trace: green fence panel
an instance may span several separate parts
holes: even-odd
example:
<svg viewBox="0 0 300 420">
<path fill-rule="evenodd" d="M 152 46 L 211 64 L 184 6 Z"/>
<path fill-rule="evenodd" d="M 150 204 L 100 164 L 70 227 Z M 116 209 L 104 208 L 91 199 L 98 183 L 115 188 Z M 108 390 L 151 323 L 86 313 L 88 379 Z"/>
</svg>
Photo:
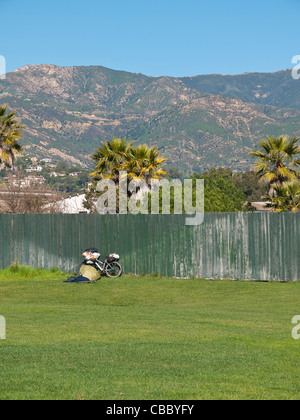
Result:
<svg viewBox="0 0 300 420">
<path fill-rule="evenodd" d="M 80 263 L 82 251 L 89 247 L 98 247 L 103 257 L 113 252 L 119 253 L 126 273 L 138 274 L 159 274 L 167 276 L 186 278 L 190 277 L 276 281 L 295 281 L 300 279 L 300 213 L 294 214 L 282 213 L 278 214 L 268 213 L 222 213 L 218 214 L 205 214 L 204 223 L 198 226 L 185 226 L 186 217 L 182 215 L 10 215 L 0 215 L 0 267 L 5 268 L 17 259 L 21 264 L 45 268 L 57 267 L 70 272 L 77 270 Z"/>
</svg>

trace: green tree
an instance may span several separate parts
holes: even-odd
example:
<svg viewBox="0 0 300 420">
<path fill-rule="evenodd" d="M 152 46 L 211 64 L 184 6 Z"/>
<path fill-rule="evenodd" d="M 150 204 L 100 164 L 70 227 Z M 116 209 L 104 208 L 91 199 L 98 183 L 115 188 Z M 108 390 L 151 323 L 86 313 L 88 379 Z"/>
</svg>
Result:
<svg viewBox="0 0 300 420">
<path fill-rule="evenodd" d="M 169 167 L 167 168 L 168 178 L 169 180 L 176 179 L 178 179 L 182 181 L 185 179 L 185 175 L 181 171 L 174 167 Z"/>
<path fill-rule="evenodd" d="M 191 178 L 194 182 L 193 197 L 193 203 L 196 204 L 196 180 L 203 179 L 205 187 L 205 197 L 204 208 L 205 212 L 234 212 L 243 211 L 246 200 L 245 194 L 238 188 L 234 185 L 232 178 L 232 171 L 230 168 L 226 169 L 222 168 L 217 169 L 213 168 L 201 174 L 197 173 Z M 174 201 L 174 188 L 171 188 L 170 203 L 171 213 L 174 213 L 175 204 Z M 182 202 L 182 208 L 184 211 L 184 189 L 183 187 Z M 162 198 L 160 201 L 160 212 L 162 212 Z M 151 205 L 149 205 L 149 212 L 151 212 Z M 149 199 L 151 203 L 151 195 Z"/>
<path fill-rule="evenodd" d="M 118 184 L 119 180 L 119 172 L 125 170 L 125 163 L 126 157 L 130 150 L 133 145 L 133 142 L 126 142 L 126 138 L 122 139 L 113 138 L 111 141 L 101 142 L 101 146 L 97 148 L 91 157 L 96 164 L 95 168 L 91 175 L 95 180 L 106 179 L 111 179 Z"/>
<path fill-rule="evenodd" d="M 66 173 L 70 167 L 69 166 L 67 162 L 63 161 L 60 162 L 56 165 L 55 172 L 60 173 Z"/>
<path fill-rule="evenodd" d="M 162 167 L 162 165 L 166 162 L 166 158 L 160 157 L 160 154 L 156 147 L 152 147 L 150 148 L 146 145 L 141 145 L 134 147 L 132 145 L 124 155 L 125 159 L 124 164 L 124 168 L 128 173 L 129 179 L 143 179 L 149 183 L 151 179 L 161 179 L 166 173 Z"/>
<path fill-rule="evenodd" d="M 236 187 L 242 191 L 246 196 L 248 202 L 253 202 L 262 200 L 262 197 L 267 193 L 268 187 L 266 182 L 261 182 L 258 174 L 254 171 L 247 171 L 242 173 L 238 172 L 233 174 L 233 181 Z"/>
<path fill-rule="evenodd" d="M 213 168 L 201 175 L 196 173 L 194 175 L 194 179 L 204 179 L 205 183 L 205 212 L 235 212 L 242 211 L 246 201 L 246 196 L 234 183 L 232 178 L 233 176 L 231 168 Z"/>
<path fill-rule="evenodd" d="M 2 106 L 0 109 L 0 165 L 10 168 L 14 164 L 16 154 L 18 154 L 22 151 L 22 147 L 18 142 L 22 137 L 22 131 L 24 127 L 15 117 L 17 112 L 8 112 L 7 106 Z"/>
<path fill-rule="evenodd" d="M 122 139 L 113 138 L 112 141 L 102 142 L 100 148 L 96 149 L 92 157 L 96 164 L 95 168 L 91 175 L 93 177 L 97 180 L 105 178 L 114 180 L 117 184 L 119 181 L 119 173 L 122 171 L 126 171 L 131 179 L 137 178 L 146 180 L 158 178 L 167 173 L 162 169 L 162 165 L 167 161 L 160 154 L 156 147 L 149 147 L 145 145 L 134 146 L 134 142 L 127 142 L 126 138 Z"/>
<path fill-rule="evenodd" d="M 300 146 L 297 144 L 299 140 L 298 138 L 291 139 L 286 136 L 281 136 L 277 138 L 268 137 L 258 143 L 260 150 L 253 150 L 250 155 L 257 158 L 257 161 L 255 165 L 255 169 L 261 181 L 265 181 L 269 187 L 269 196 L 274 196 L 275 186 L 281 186 L 285 182 L 298 179 L 298 174 L 295 169 L 300 165 L 300 160 L 298 156 L 300 152 Z"/>
<path fill-rule="evenodd" d="M 289 181 L 285 182 L 281 185 L 275 185 L 274 190 L 275 194 L 271 196 L 267 194 L 264 198 L 269 201 L 268 207 L 272 208 L 276 212 L 300 212 L 300 182 L 296 180 L 294 181 Z"/>
<path fill-rule="evenodd" d="M 86 190 L 86 200 L 85 205 L 89 210 L 96 211 L 93 204 L 97 197 L 96 186 L 98 181 L 102 179 L 110 179 L 114 181 L 117 187 L 119 186 L 120 176 L 120 172 L 123 171 L 127 173 L 128 184 L 132 179 L 140 179 L 144 180 L 149 184 L 151 179 L 161 179 L 166 173 L 163 168 L 166 159 L 161 157 L 157 147 L 149 147 L 145 145 L 134 146 L 134 142 L 123 139 L 114 138 L 110 141 L 102 142 L 100 147 L 96 149 L 91 157 L 95 164 L 95 169 L 90 175 L 93 179 L 93 183 Z"/>
<path fill-rule="evenodd" d="M 15 163 L 19 168 L 19 169 L 23 171 L 29 167 L 33 164 L 30 158 L 24 154 L 22 155 L 17 157 Z"/>
</svg>

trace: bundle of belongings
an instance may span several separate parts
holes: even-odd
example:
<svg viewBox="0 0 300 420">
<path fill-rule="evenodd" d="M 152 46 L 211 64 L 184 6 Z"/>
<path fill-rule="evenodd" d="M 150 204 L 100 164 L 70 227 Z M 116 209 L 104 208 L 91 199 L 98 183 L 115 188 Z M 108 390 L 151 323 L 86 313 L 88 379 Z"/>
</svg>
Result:
<svg viewBox="0 0 300 420">
<path fill-rule="evenodd" d="M 84 263 L 81 265 L 80 269 L 79 276 L 68 279 L 65 283 L 94 283 L 101 278 L 101 274 L 95 266 L 95 262 L 100 256 L 98 250 L 94 248 L 88 248 L 82 255 L 85 259 Z"/>
</svg>

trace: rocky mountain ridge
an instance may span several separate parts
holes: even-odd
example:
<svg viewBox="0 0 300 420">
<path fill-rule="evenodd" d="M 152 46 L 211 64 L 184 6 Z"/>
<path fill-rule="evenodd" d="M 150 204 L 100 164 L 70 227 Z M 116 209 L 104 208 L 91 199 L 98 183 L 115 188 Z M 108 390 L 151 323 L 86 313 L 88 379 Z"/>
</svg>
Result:
<svg viewBox="0 0 300 420">
<path fill-rule="evenodd" d="M 38 157 L 48 157 L 88 167 L 91 163 L 89 156 L 101 141 L 117 137 L 123 137 L 151 145 L 156 145 L 167 158 L 169 165 L 179 167 L 187 171 L 200 171 L 213 166 L 228 166 L 240 170 L 249 169 L 253 162 L 248 153 L 260 139 L 268 134 L 273 135 L 287 134 L 293 136 L 300 135 L 300 82 L 293 79 L 289 71 L 267 74 L 248 74 L 237 76 L 224 76 L 212 75 L 189 78 L 155 77 L 113 70 L 98 66 L 84 67 L 61 67 L 50 65 L 24 66 L 8 74 L 6 80 L 0 80 L 0 103 L 17 110 L 19 116 L 27 127 L 22 142 L 27 154 Z"/>
</svg>

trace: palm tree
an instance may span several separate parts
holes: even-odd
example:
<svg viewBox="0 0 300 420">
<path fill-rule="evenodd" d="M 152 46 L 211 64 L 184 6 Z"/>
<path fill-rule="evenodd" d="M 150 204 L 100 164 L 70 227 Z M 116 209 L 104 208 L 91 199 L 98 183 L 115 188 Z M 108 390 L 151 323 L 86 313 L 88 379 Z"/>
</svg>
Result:
<svg viewBox="0 0 300 420">
<path fill-rule="evenodd" d="M 156 147 L 149 148 L 147 145 L 134 146 L 134 142 L 126 142 L 126 138 L 122 139 L 113 138 L 113 141 L 103 142 L 101 143 L 101 147 L 95 150 L 95 151 L 91 158 L 96 162 L 96 166 L 91 175 L 96 180 L 107 178 L 114 180 L 117 185 L 119 181 L 119 173 L 122 171 L 127 171 L 129 179 L 143 179 L 147 181 L 160 178 L 167 173 L 160 167 L 166 162 L 165 158 L 161 157 L 159 152 Z"/>
<path fill-rule="evenodd" d="M 96 180 L 106 178 L 114 180 L 115 183 L 118 183 L 119 179 L 119 172 L 125 169 L 125 156 L 129 151 L 133 144 L 133 142 L 126 142 L 126 138 L 122 139 L 113 138 L 111 141 L 101 142 L 101 147 L 97 148 L 91 157 L 96 163 L 95 169 L 90 175 Z"/>
<path fill-rule="evenodd" d="M 102 142 L 100 147 L 96 149 L 94 153 L 91 157 L 96 163 L 95 170 L 89 175 L 95 179 L 92 184 L 86 191 L 86 207 L 95 212 L 94 202 L 97 195 L 96 186 L 98 180 L 105 179 L 110 179 L 114 181 L 119 192 L 120 182 L 120 172 L 124 171 L 127 175 L 127 181 L 128 183 L 134 179 L 141 179 L 146 181 L 149 185 L 151 179 L 159 179 L 167 173 L 162 169 L 162 165 L 166 162 L 165 158 L 161 157 L 159 152 L 156 147 L 149 148 L 147 145 L 134 146 L 134 142 L 126 142 L 126 138 L 122 139 L 113 138 L 112 141 Z M 131 192 L 127 191 L 128 199 L 132 196 Z"/>
<path fill-rule="evenodd" d="M 278 186 L 282 186 L 283 183 L 292 180 L 296 180 L 300 177 L 295 169 L 300 165 L 300 159 L 297 158 L 300 152 L 300 146 L 296 145 L 300 139 L 296 138 L 290 139 L 286 136 L 281 136 L 277 138 L 267 136 L 267 139 L 262 140 L 258 144 L 261 148 L 261 150 L 253 150 L 249 155 L 256 157 L 258 160 L 255 166 L 255 169 L 260 178 L 260 182 L 266 182 L 269 187 L 269 194 L 273 196 L 274 194 L 273 187 Z"/>
<path fill-rule="evenodd" d="M 7 113 L 7 106 L 2 106 L 4 107 L 0 107 L 0 165 L 11 168 L 15 159 L 15 155 L 21 152 L 23 147 L 17 141 L 22 138 L 22 130 L 24 127 L 19 121 L 15 119 L 16 112 Z"/>
<path fill-rule="evenodd" d="M 278 185 L 274 186 L 275 195 L 273 196 L 268 195 L 264 197 L 264 198 L 270 201 L 269 207 L 273 208 L 275 212 L 296 212 L 300 211 L 300 181 L 289 181 L 282 184 L 283 185 Z"/>
<path fill-rule="evenodd" d="M 150 148 L 145 144 L 134 147 L 132 146 L 125 155 L 125 166 L 127 171 L 130 178 L 135 179 L 143 179 L 148 182 L 152 179 L 161 179 L 162 176 L 168 174 L 162 169 L 162 165 L 166 162 L 165 158 L 161 157 L 157 147 Z"/>
</svg>

